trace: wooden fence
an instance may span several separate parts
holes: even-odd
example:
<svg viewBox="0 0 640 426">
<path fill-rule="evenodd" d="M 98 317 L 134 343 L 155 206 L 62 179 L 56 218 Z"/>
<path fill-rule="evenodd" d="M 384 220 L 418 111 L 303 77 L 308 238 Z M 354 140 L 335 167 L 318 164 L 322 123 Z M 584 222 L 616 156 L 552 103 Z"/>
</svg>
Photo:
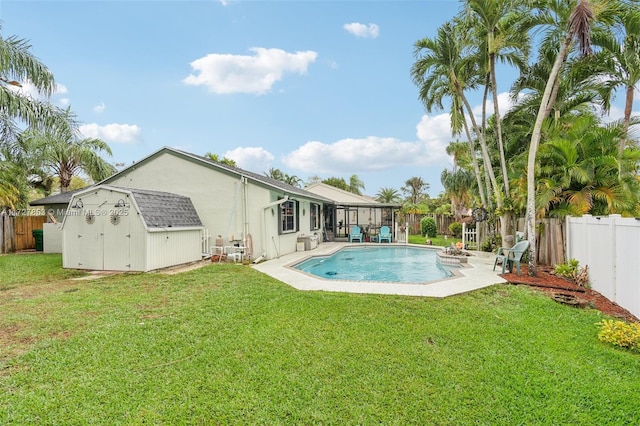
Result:
<svg viewBox="0 0 640 426">
<path fill-rule="evenodd" d="M 0 212 L 0 254 L 8 253 L 36 248 L 35 240 L 31 232 L 35 229 L 42 229 L 45 222 L 47 221 L 46 216 L 18 216 L 9 214 L 6 212 Z"/>
<path fill-rule="evenodd" d="M 552 266 L 566 262 L 566 240 L 565 223 L 563 220 L 555 218 L 545 218 L 537 220 L 536 229 L 537 230 L 536 241 L 537 263 L 543 265 L 548 265 Z M 424 215 L 416 214 L 406 216 L 409 227 L 410 234 L 420 234 L 420 220 L 426 216 L 434 218 L 437 226 L 437 233 L 441 235 L 450 235 L 449 225 L 455 221 L 454 216 L 439 214 L 428 214 Z M 474 247 L 479 247 L 488 237 L 487 222 L 481 222 L 481 228 L 476 236 L 474 236 L 472 242 Z M 516 231 L 525 232 L 525 221 L 523 217 L 516 220 Z M 476 224 L 466 225 L 466 227 L 472 233 Z M 499 221 L 496 221 L 494 228 L 496 231 L 500 229 Z"/>
</svg>

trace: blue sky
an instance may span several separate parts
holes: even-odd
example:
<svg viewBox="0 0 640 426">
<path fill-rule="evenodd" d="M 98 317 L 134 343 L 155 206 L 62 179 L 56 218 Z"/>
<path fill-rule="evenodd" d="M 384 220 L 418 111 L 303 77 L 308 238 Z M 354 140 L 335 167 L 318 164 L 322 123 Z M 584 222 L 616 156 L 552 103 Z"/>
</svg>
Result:
<svg viewBox="0 0 640 426">
<path fill-rule="evenodd" d="M 3 36 L 16 35 L 31 41 L 32 53 L 51 69 L 60 87 L 50 100 L 59 106 L 70 106 L 81 122 L 83 135 L 105 139 L 114 151 L 110 162 L 130 164 L 166 145 L 202 155 L 211 152 L 234 159 L 240 167 L 261 174 L 274 167 L 305 180 L 312 176 L 346 178 L 356 173 L 365 184 L 364 194 L 375 195 L 382 187 L 401 188 L 407 179 L 418 175 L 431 185 L 430 194 L 435 197 L 442 189 L 440 173 L 452 164 L 444 149 L 451 140 L 448 117 L 443 113 L 426 114 L 410 77 L 414 42 L 424 37 L 432 37 L 439 26 L 459 12 L 459 1 L 213 1 L 0 1 L 0 17 Z M 504 71 L 499 77 L 500 92 L 508 90 L 514 75 Z M 621 116 L 620 110 L 614 107 L 612 116 Z M 470 98 L 479 107 L 479 96 Z"/>
</svg>

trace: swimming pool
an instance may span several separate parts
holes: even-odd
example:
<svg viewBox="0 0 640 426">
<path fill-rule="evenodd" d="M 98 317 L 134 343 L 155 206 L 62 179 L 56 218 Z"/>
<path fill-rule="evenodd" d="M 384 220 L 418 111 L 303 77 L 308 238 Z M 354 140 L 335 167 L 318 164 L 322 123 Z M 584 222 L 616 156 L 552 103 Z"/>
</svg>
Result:
<svg viewBox="0 0 640 426">
<path fill-rule="evenodd" d="M 436 250 L 423 248 L 404 246 L 362 246 L 344 248 L 328 256 L 316 256 L 294 265 L 293 268 L 327 280 L 361 281 L 386 282 L 421 284 L 444 279 L 454 276 L 454 271 L 460 268 L 456 266 L 442 265 L 437 259 Z"/>
</svg>

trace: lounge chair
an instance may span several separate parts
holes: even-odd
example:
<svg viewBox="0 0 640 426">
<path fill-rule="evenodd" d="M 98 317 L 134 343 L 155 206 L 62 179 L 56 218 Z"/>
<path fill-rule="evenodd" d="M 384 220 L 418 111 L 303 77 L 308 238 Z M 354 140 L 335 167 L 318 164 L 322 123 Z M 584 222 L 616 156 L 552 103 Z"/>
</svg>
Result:
<svg viewBox="0 0 640 426">
<path fill-rule="evenodd" d="M 508 266 L 510 274 L 512 272 L 514 263 L 516 266 L 517 275 L 520 275 L 520 264 L 523 254 L 528 250 L 529 244 L 529 240 L 525 240 L 519 242 L 510 248 L 500 247 L 497 252 L 493 270 L 494 272 L 499 260 L 502 260 L 502 274 L 505 274 L 506 267 Z"/>
<path fill-rule="evenodd" d="M 358 240 L 360 242 L 364 241 L 363 240 L 363 235 L 360 227 L 354 224 L 351 228 L 349 236 L 349 242 L 354 242 L 354 240 Z"/>
<path fill-rule="evenodd" d="M 392 235 L 389 227 L 387 226 L 382 226 L 379 233 L 378 237 L 378 241 L 379 243 L 385 240 L 390 243 L 392 242 Z"/>
</svg>

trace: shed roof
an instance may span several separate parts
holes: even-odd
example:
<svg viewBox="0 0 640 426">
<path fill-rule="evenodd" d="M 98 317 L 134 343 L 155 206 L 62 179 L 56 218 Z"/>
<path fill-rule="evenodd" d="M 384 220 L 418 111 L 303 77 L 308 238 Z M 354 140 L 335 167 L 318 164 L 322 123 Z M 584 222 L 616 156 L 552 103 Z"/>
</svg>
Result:
<svg viewBox="0 0 640 426">
<path fill-rule="evenodd" d="M 114 191 L 129 195 L 135 202 L 138 207 L 140 215 L 144 221 L 148 228 L 170 228 L 199 227 L 203 226 L 201 221 L 190 198 L 185 196 L 166 192 L 132 188 L 127 188 L 110 185 L 97 185 L 74 192 L 73 199 L 81 198 L 85 193 L 102 189 Z"/>
<path fill-rule="evenodd" d="M 165 192 L 127 188 L 114 187 L 131 193 L 140 210 L 140 214 L 149 228 L 186 227 L 196 227 L 203 226 L 201 221 L 189 197 L 179 195 Z"/>
</svg>

